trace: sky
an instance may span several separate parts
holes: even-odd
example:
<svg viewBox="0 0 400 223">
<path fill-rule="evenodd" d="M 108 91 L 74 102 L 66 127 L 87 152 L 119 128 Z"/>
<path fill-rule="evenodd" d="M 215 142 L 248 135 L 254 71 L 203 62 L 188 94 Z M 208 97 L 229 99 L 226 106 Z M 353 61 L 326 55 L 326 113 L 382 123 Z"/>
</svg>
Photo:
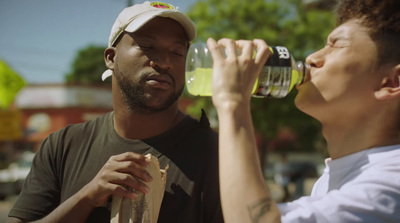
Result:
<svg viewBox="0 0 400 223">
<path fill-rule="evenodd" d="M 15 71 L 29 84 L 50 84 L 63 83 L 65 74 L 71 72 L 71 65 L 78 51 L 90 45 L 97 45 L 106 46 L 111 28 L 120 11 L 127 6 L 129 0 L 11 0 L 0 0 L 0 60 L 4 61 Z M 196 3 L 198 0 L 170 0 L 165 1 L 177 7 L 183 12 L 187 12 L 190 6 Z M 134 0 L 133 3 L 141 3 L 145 0 Z"/>
</svg>

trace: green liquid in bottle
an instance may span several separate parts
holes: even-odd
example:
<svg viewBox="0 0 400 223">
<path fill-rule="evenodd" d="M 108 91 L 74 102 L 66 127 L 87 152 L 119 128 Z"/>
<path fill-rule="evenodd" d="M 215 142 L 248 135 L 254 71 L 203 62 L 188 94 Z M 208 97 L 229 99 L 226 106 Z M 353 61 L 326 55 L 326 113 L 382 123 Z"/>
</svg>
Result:
<svg viewBox="0 0 400 223">
<path fill-rule="evenodd" d="M 288 68 L 290 73 L 286 76 L 281 74 L 277 75 L 278 79 L 271 80 L 270 76 L 273 71 L 267 69 L 262 72 L 267 72 L 261 80 L 257 79 L 252 93 L 253 93 L 255 97 L 283 97 L 287 95 L 299 81 L 301 77 L 302 78 L 297 70 Z M 188 91 L 191 95 L 198 96 L 212 96 L 212 78 L 213 68 L 196 68 L 195 70 L 186 72 L 186 86 Z M 281 70 L 278 70 L 274 72 L 285 72 Z"/>
<path fill-rule="evenodd" d="M 196 95 L 203 96 L 211 96 L 211 89 L 212 77 L 213 69 L 211 68 L 196 68 L 195 70 L 186 72 L 186 86 L 188 91 L 191 95 L 198 96 Z"/>
<path fill-rule="evenodd" d="M 291 73 L 291 80 L 289 89 L 288 93 L 289 92 L 292 90 L 294 86 L 300 83 L 301 82 L 299 81 L 303 79 L 302 75 L 301 77 L 298 71 L 293 69 Z"/>
</svg>

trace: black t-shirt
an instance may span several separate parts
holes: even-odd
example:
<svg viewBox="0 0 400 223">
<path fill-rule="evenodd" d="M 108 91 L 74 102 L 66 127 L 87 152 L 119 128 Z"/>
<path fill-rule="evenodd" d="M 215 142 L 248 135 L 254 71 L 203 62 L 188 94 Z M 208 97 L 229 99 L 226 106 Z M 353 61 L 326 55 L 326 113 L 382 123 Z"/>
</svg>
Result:
<svg viewBox="0 0 400 223">
<path fill-rule="evenodd" d="M 217 133 L 211 130 L 206 117 L 202 117 L 200 122 L 188 116 L 175 127 L 160 135 L 146 140 L 131 140 L 120 137 L 113 128 L 113 111 L 95 120 L 85 123 L 68 126 L 50 135 L 43 143 L 36 155 L 30 172 L 26 180 L 22 191 L 13 208 L 10 212 L 9 216 L 31 221 L 42 218 L 51 212 L 60 204 L 76 193 L 85 185 L 91 181 L 111 156 L 129 151 L 142 154 L 151 153 L 159 159 L 161 169 L 169 165 L 165 192 L 161 208 L 158 222 L 186 222 L 190 223 L 199 222 L 223 222 L 220 204 L 218 176 L 218 138 Z M 110 222 L 111 198 L 105 206 L 94 209 L 87 222 Z"/>
</svg>

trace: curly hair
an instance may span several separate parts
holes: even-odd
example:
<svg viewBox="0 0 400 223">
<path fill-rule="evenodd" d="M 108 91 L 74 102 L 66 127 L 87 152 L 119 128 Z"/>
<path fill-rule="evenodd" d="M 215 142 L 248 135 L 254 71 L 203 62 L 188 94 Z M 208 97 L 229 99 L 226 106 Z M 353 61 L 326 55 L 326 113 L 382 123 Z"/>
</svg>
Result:
<svg viewBox="0 0 400 223">
<path fill-rule="evenodd" d="M 400 63 L 400 0 L 338 0 L 336 7 L 337 24 L 338 26 L 350 20 L 355 19 L 360 20 L 362 25 L 368 28 L 371 38 L 376 42 L 379 49 L 378 57 L 381 63 Z"/>
</svg>

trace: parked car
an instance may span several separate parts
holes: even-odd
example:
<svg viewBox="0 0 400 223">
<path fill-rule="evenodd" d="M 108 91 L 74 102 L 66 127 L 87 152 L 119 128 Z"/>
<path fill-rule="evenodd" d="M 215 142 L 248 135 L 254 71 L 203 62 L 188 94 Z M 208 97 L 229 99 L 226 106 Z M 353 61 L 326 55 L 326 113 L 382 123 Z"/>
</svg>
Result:
<svg viewBox="0 0 400 223">
<path fill-rule="evenodd" d="M 22 153 L 20 157 L 17 161 L 10 164 L 7 169 L 0 170 L 0 200 L 4 200 L 7 196 L 19 194 L 22 188 L 23 183 L 27 176 L 30 170 L 32 163 L 33 158 L 35 154 L 29 151 L 25 151 L 27 152 Z"/>
</svg>

